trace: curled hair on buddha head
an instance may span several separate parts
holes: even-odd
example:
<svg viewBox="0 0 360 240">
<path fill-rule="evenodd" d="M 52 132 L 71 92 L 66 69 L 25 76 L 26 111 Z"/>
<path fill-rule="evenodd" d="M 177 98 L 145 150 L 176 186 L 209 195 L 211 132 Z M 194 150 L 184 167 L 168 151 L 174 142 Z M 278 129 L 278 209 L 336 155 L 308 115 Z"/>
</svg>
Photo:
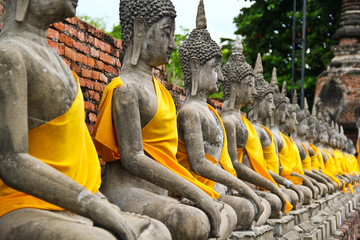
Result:
<svg viewBox="0 0 360 240">
<path fill-rule="evenodd" d="M 176 14 L 175 8 L 170 0 L 120 0 L 120 19 L 122 34 L 123 47 L 124 51 L 132 42 L 133 44 L 134 22 L 135 18 L 141 17 L 145 22 L 148 27 L 164 17 L 168 17 L 175 18 Z"/>
<path fill-rule="evenodd" d="M 283 103 L 287 103 L 287 100 L 285 96 L 286 96 L 286 83 L 284 80 L 282 90 L 280 93 L 279 91 L 275 92 L 273 96 L 275 107 L 277 108 Z"/>
<path fill-rule="evenodd" d="M 258 53 L 257 59 L 256 61 L 254 73 L 255 73 L 255 88 L 257 92 L 257 94 L 254 98 L 255 102 L 256 100 L 258 101 L 264 98 L 267 94 L 276 92 L 275 91 L 275 87 L 271 84 L 270 84 L 264 79 L 263 72 L 263 67 L 260 53 Z M 272 82 L 277 81 L 277 80 L 272 79 Z"/>
<path fill-rule="evenodd" d="M 229 99 L 230 95 L 230 90 L 231 82 L 237 82 L 239 83 L 248 76 L 254 76 L 254 71 L 251 66 L 251 65 L 247 63 L 243 54 L 243 46 L 239 37 L 237 37 L 236 40 L 233 45 L 232 49 L 232 53 L 229 59 L 226 64 L 222 67 L 222 72 L 224 76 L 223 89 L 223 96 L 224 100 L 225 100 Z"/>
<path fill-rule="evenodd" d="M 200 65 L 203 65 L 210 60 L 216 57 L 222 58 L 222 53 L 219 45 L 211 38 L 210 34 L 207 29 L 207 24 L 204 5 L 203 0 L 200 1 L 198 8 L 197 16 L 196 21 L 196 28 L 192 30 L 188 37 L 184 40 L 179 49 L 179 56 L 182 69 L 184 77 L 184 84 L 187 91 L 190 92 L 192 84 L 190 62 L 191 58 L 195 58 L 199 59 Z"/>
</svg>

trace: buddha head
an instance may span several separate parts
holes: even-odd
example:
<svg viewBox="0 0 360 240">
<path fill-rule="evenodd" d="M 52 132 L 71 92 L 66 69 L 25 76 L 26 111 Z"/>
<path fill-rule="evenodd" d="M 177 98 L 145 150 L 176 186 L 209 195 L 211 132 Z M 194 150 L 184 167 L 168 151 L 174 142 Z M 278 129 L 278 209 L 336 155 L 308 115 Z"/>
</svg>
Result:
<svg viewBox="0 0 360 240">
<path fill-rule="evenodd" d="M 304 108 L 305 109 L 301 110 L 297 102 L 297 93 L 295 89 L 293 97 L 293 104 L 297 105 L 296 106 L 296 116 L 298 123 L 296 131 L 298 137 L 304 139 L 306 139 L 306 136 L 309 130 L 308 121 L 308 116 L 310 115 L 308 111 L 308 106 L 306 98 L 304 98 Z"/>
<path fill-rule="evenodd" d="M 275 91 L 275 87 L 271 84 L 266 81 L 263 76 L 263 68 L 262 63 L 261 56 L 262 55 L 258 54 L 254 72 L 255 72 L 255 87 L 257 94 L 254 98 L 253 104 L 249 106 L 249 113 L 250 111 L 254 122 L 258 120 L 263 123 L 268 118 L 272 119 L 275 112 L 274 95 Z M 273 73 L 273 77 L 272 81 L 276 81 L 276 70 L 275 71 L 275 76 Z"/>
<path fill-rule="evenodd" d="M 323 123 L 325 122 L 319 121 L 318 122 L 316 125 L 316 130 L 319 136 L 318 139 L 321 144 L 326 145 L 328 144 L 329 140 L 329 135 L 328 133 L 326 124 Z"/>
<path fill-rule="evenodd" d="M 299 124 L 297 120 L 297 116 L 296 113 L 298 109 L 298 105 L 292 104 L 288 104 L 288 110 L 289 116 L 287 117 L 285 125 L 288 133 L 292 133 L 296 131 Z"/>
<path fill-rule="evenodd" d="M 328 128 L 329 142 L 329 144 L 328 145 L 333 148 L 335 149 L 337 144 L 336 133 L 335 129 L 334 128 L 334 122 L 332 122 L 331 125 L 332 126 Z"/>
<path fill-rule="evenodd" d="M 196 21 L 196 28 L 192 30 L 188 37 L 184 41 L 181 45 L 179 51 L 179 56 L 182 69 L 184 76 L 184 82 L 187 94 L 194 96 L 201 92 L 207 95 L 218 91 L 218 87 L 219 81 L 223 81 L 223 76 L 221 70 L 221 61 L 222 53 L 218 44 L 213 40 L 211 38 L 210 34 L 207 29 L 207 25 L 203 0 L 200 0 Z"/>
<path fill-rule="evenodd" d="M 257 93 L 254 87 L 254 72 L 250 64 L 247 63 L 243 54 L 243 47 L 240 38 L 238 37 L 235 42 L 232 48 L 232 53 L 227 63 L 222 67 L 222 71 L 224 75 L 223 92 L 223 96 L 224 100 L 230 100 L 230 108 L 233 108 L 236 103 L 242 106 L 246 106 L 252 103 L 254 98 Z"/>
<path fill-rule="evenodd" d="M 274 119 L 275 124 L 279 126 L 285 123 L 287 118 L 289 117 L 288 108 L 289 99 L 285 97 L 286 87 L 286 82 L 283 82 L 283 85 L 282 92 L 276 93 L 273 95 L 274 99 L 275 106 L 276 110 L 275 112 Z"/>
<path fill-rule="evenodd" d="M 126 55 L 129 50 L 130 59 L 132 65 L 137 65 L 139 60 L 143 61 L 148 65 L 152 67 L 158 66 L 169 62 L 172 51 L 176 49 L 176 44 L 174 40 L 175 22 L 176 12 L 171 0 L 120 0 L 120 19 L 122 32 L 123 48 Z"/>
<path fill-rule="evenodd" d="M 78 0 L 6 0 L 6 17 L 4 23 L 4 31 L 10 23 L 15 23 L 20 24 L 24 22 L 30 23 L 35 26 L 41 28 L 45 28 L 46 31 L 50 24 L 60 21 L 66 18 L 75 16 Z"/>
</svg>

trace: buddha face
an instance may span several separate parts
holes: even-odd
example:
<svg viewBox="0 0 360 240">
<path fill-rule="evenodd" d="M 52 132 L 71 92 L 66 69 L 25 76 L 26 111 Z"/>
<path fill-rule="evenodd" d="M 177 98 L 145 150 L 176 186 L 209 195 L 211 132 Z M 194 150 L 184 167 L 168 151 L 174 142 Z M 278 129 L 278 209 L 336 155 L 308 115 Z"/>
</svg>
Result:
<svg viewBox="0 0 360 240">
<path fill-rule="evenodd" d="M 296 112 L 291 112 L 289 116 L 286 121 L 286 125 L 289 131 L 290 132 L 294 132 L 296 129 L 296 127 L 298 124 L 296 117 Z"/>
<path fill-rule="evenodd" d="M 330 146 L 334 148 L 335 148 L 337 144 L 337 140 L 335 136 L 333 135 L 331 135 L 330 138 Z"/>
<path fill-rule="evenodd" d="M 237 101 L 240 105 L 245 106 L 246 106 L 252 103 L 254 98 L 257 94 L 256 90 L 254 86 L 254 76 L 250 75 L 248 75 L 239 83 L 233 83 L 231 84 L 236 84 L 235 89 L 236 87 L 236 95 Z"/>
<path fill-rule="evenodd" d="M 275 121 L 276 121 L 278 125 L 284 124 L 286 122 L 286 118 L 289 117 L 288 109 L 287 108 L 287 104 L 285 103 L 281 103 L 277 108 L 275 112 Z"/>
<path fill-rule="evenodd" d="M 157 22 L 150 26 L 148 30 L 146 31 L 142 46 L 140 58 L 145 61 L 146 64 L 153 67 L 168 63 L 169 62 L 172 51 L 176 49 L 176 44 L 174 40 L 175 20 L 170 17 L 164 17 Z"/>
<path fill-rule="evenodd" d="M 74 17 L 76 12 L 76 8 L 78 4 L 78 0 L 31 0 L 28 10 L 28 14 L 31 18 L 40 19 L 44 21 L 48 24 L 54 23 L 62 20 L 69 17 Z M 20 1 L 22 0 L 17 0 Z"/>
<path fill-rule="evenodd" d="M 261 99 L 259 106 L 258 104 L 259 110 L 259 118 L 264 119 L 269 118 L 273 116 L 275 110 L 275 106 L 273 98 L 273 94 L 272 93 L 268 93 L 263 99 Z"/>
<path fill-rule="evenodd" d="M 203 89 L 209 94 L 214 93 L 218 91 L 218 85 L 219 81 L 223 81 L 224 80 L 223 75 L 221 71 L 221 58 L 219 57 L 215 57 L 208 61 L 203 65 L 200 66 L 199 75 L 199 90 L 197 91 L 202 91 Z"/>
<path fill-rule="evenodd" d="M 329 140 L 329 136 L 327 131 L 325 128 L 325 130 L 320 132 L 319 138 L 320 142 L 321 143 L 325 145 L 328 144 Z"/>
<path fill-rule="evenodd" d="M 296 130 L 299 137 L 301 137 L 306 136 L 309 130 L 309 127 L 307 123 L 307 119 L 305 119 L 301 121 L 297 126 L 297 130 Z"/>
</svg>

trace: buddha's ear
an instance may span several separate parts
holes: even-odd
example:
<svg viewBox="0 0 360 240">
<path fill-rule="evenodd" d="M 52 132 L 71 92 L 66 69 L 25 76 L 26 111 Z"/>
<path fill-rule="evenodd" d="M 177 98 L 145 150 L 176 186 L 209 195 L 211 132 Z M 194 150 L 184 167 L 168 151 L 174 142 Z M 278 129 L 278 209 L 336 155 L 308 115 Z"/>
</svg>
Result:
<svg viewBox="0 0 360 240">
<path fill-rule="evenodd" d="M 133 38 L 134 36 L 133 43 L 133 50 L 131 60 L 131 64 L 133 65 L 137 65 L 141 52 L 141 50 L 142 46 L 146 31 L 146 24 L 143 18 L 141 17 L 135 17 L 134 20 L 134 29 Z"/>
<path fill-rule="evenodd" d="M 234 109 L 237 95 L 236 92 L 236 88 L 235 84 L 231 82 L 230 85 L 230 98 L 229 100 L 230 104 L 229 108 L 232 109 Z"/>
<path fill-rule="evenodd" d="M 258 113 L 259 109 L 258 102 L 255 100 L 253 103 L 253 120 L 254 122 L 258 120 Z"/>
<path fill-rule="evenodd" d="M 27 13 L 30 1 L 31 0 L 19 0 L 17 1 L 16 10 L 16 19 L 15 17 L 16 22 L 21 23 L 22 23 L 25 18 L 25 17 Z"/>
<path fill-rule="evenodd" d="M 192 88 L 191 89 L 191 96 L 195 96 L 197 94 L 199 82 L 200 80 L 200 62 L 198 58 L 194 57 L 193 56 L 190 60 L 191 79 Z"/>
</svg>

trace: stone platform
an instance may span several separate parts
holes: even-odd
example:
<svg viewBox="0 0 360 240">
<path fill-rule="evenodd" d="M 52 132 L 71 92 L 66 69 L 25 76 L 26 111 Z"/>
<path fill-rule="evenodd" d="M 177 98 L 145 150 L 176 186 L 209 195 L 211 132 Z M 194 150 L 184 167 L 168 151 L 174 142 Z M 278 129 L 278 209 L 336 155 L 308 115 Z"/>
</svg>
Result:
<svg viewBox="0 0 360 240">
<path fill-rule="evenodd" d="M 252 229 L 254 230 L 232 232 L 234 233 L 227 239 L 234 240 L 271 240 L 269 239 L 281 240 L 356 240 L 359 234 L 360 208 L 360 188 L 356 188 L 353 194 L 345 194 L 342 192 L 338 192 L 318 200 L 313 201 L 310 205 L 306 205 L 299 209 L 291 211 L 285 216 L 280 219 L 269 219 L 266 225 Z"/>
</svg>

